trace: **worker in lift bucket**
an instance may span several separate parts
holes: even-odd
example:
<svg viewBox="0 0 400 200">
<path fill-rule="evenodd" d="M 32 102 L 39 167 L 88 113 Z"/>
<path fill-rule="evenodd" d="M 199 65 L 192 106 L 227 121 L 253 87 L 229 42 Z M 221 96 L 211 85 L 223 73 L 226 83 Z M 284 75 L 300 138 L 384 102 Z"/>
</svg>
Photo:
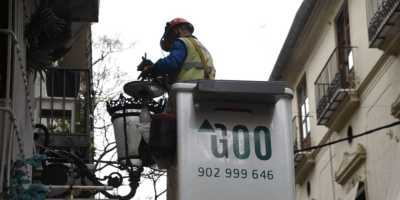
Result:
<svg viewBox="0 0 400 200">
<path fill-rule="evenodd" d="M 201 42 L 198 41 L 196 37 L 192 35 L 194 31 L 194 26 L 186 20 L 182 18 L 174 18 L 171 22 L 167 22 L 164 33 L 160 41 L 160 45 L 163 50 L 171 53 L 167 57 L 160 59 L 154 64 L 149 60 L 144 57 L 138 68 L 139 71 L 142 71 L 139 77 L 143 79 L 149 76 L 150 74 L 154 77 L 162 77 L 162 81 L 169 85 L 181 82 L 191 82 L 200 79 L 215 79 L 215 70 L 212 57 L 211 55 Z"/>
</svg>

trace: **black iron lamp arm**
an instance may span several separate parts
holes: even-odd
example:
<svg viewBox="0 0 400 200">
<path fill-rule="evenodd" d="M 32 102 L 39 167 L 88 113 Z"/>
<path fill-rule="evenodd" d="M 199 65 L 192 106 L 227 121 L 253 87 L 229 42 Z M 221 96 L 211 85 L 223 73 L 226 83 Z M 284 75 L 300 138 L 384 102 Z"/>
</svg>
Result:
<svg viewBox="0 0 400 200">
<path fill-rule="evenodd" d="M 102 179 L 97 178 L 89 169 L 84 161 L 83 161 L 77 156 L 69 152 L 64 151 L 60 152 L 60 153 L 71 158 L 78 169 L 81 177 L 81 181 L 82 185 L 87 185 L 85 180 L 86 176 L 94 185 L 99 186 L 105 185 L 101 183 L 100 180 L 108 180 L 108 185 L 116 188 L 122 185 L 123 179 L 124 177 L 120 174 L 116 172 L 111 173 L 109 176 L 106 176 Z M 113 195 L 105 191 L 99 191 L 108 198 L 113 199 L 127 200 L 133 198 L 139 185 L 141 174 L 143 171 L 143 167 L 134 170 L 131 168 L 127 168 L 129 175 L 129 182 L 130 190 L 129 194 L 123 196 L 117 195 Z M 94 196 L 97 192 L 93 193 L 89 193 Z M 119 177 L 111 177 L 114 175 Z"/>
</svg>

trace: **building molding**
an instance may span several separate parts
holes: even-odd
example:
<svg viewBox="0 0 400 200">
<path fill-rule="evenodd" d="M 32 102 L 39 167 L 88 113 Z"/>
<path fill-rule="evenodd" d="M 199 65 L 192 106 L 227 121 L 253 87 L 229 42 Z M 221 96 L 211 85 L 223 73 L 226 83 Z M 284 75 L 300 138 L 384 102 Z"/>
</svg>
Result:
<svg viewBox="0 0 400 200">
<path fill-rule="evenodd" d="M 353 174 L 355 175 L 352 175 L 348 182 L 347 186 L 345 187 L 346 189 L 346 194 L 348 195 L 351 190 L 357 186 L 357 187 L 356 191 L 358 189 L 358 185 L 360 181 L 363 181 L 363 177 L 362 176 L 358 174 Z"/>
<path fill-rule="evenodd" d="M 359 144 L 358 143 L 357 150 L 353 153 L 344 152 L 343 159 L 340 165 L 338 170 L 335 173 L 335 181 L 339 184 L 343 186 L 353 175 L 356 170 L 365 162 L 366 158 L 366 151 L 363 145 Z"/>
<path fill-rule="evenodd" d="M 327 122 L 325 126 L 329 128 L 331 131 L 335 131 L 339 132 L 343 127 L 350 119 L 359 106 L 360 104 L 360 99 L 357 92 L 353 91 L 354 92 L 349 92 L 340 104 L 329 121 Z"/>
<path fill-rule="evenodd" d="M 362 82 L 360 86 L 358 87 L 357 92 L 359 95 L 360 100 L 360 104 L 365 100 L 374 87 L 379 81 L 395 60 L 396 58 L 395 56 L 387 55 L 388 54 L 383 54 Z"/>
<path fill-rule="evenodd" d="M 298 166 L 295 170 L 295 184 L 299 184 L 301 185 L 306 179 L 310 173 L 314 168 L 315 164 L 315 162 L 314 158 L 312 154 L 306 154 Z"/>
<path fill-rule="evenodd" d="M 399 33 L 400 27 L 400 17 L 394 24 L 392 27 L 392 28 L 387 35 L 383 43 L 380 44 L 378 48 L 381 50 L 382 50 L 386 53 L 384 54 L 393 55 L 398 55 L 400 52 L 400 31 Z"/>
<path fill-rule="evenodd" d="M 338 134 L 338 132 L 333 132 L 329 130 L 321 140 L 319 144 L 317 145 L 322 145 L 332 141 L 337 138 Z M 315 162 L 318 163 L 318 162 L 322 157 L 325 153 L 329 146 L 324 146 L 326 147 L 319 148 L 313 151 L 313 155 L 315 159 Z"/>
</svg>

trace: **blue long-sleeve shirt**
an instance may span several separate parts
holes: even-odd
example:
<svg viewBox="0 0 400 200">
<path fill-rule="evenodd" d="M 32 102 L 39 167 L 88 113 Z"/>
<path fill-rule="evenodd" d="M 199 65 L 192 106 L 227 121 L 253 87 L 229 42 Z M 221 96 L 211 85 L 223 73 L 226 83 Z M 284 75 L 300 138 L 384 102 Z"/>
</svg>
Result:
<svg viewBox="0 0 400 200">
<path fill-rule="evenodd" d="M 165 83 L 166 79 L 166 74 L 169 74 L 174 72 L 179 71 L 187 56 L 187 48 L 184 42 L 178 39 L 174 43 L 171 48 L 170 54 L 166 57 L 162 59 L 159 59 L 153 66 L 151 70 L 154 73 L 158 76 L 163 76 L 163 80 Z"/>
</svg>

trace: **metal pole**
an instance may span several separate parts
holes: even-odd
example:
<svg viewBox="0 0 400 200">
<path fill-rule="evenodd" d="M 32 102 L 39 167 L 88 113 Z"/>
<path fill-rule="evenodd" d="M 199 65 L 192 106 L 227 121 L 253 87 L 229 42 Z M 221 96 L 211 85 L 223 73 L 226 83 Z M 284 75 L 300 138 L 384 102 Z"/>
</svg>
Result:
<svg viewBox="0 0 400 200">
<path fill-rule="evenodd" d="M 5 103 L 6 103 L 5 107 L 8 107 L 9 105 L 10 98 L 11 82 L 11 42 L 11 35 L 12 34 L 8 33 L 7 46 L 7 75 L 6 82 L 7 80 L 6 87 L 6 99 Z M 8 31 L 11 32 L 12 32 L 12 2 L 13 1 L 9 0 L 8 11 L 9 11 L 8 22 Z"/>
<path fill-rule="evenodd" d="M 13 147 L 15 143 L 15 139 L 17 128 L 17 127 L 14 121 L 11 123 L 10 124 L 11 128 L 10 129 L 10 134 L 9 145 L 8 143 L 9 147 L 8 161 L 11 161 L 11 152 L 15 152 L 13 151 Z M 9 166 L 7 169 L 7 180 L 9 180 L 8 185 L 10 188 L 11 184 L 11 169 Z"/>
<path fill-rule="evenodd" d="M 65 131 L 65 97 L 66 99 L 65 95 L 66 97 L 65 91 L 66 93 L 65 89 L 66 85 L 66 74 L 65 76 L 66 71 L 64 69 L 63 71 L 63 117 L 62 126 L 63 124 L 62 130 Z"/>
<path fill-rule="evenodd" d="M 56 186 L 50 185 L 46 185 L 42 188 L 44 189 L 48 188 L 48 189 L 56 191 L 68 191 L 73 190 L 90 191 L 100 191 L 113 190 L 113 187 L 111 186 L 77 186 L 59 185 L 54 185 Z"/>
<path fill-rule="evenodd" d="M 51 83 L 52 81 L 51 90 L 51 123 L 50 121 L 51 127 L 51 133 L 54 133 L 53 128 L 53 124 L 54 118 L 53 120 L 54 115 L 53 117 L 54 105 L 54 75 L 55 75 L 53 70 L 52 74 Z"/>
<path fill-rule="evenodd" d="M 87 72 L 85 73 L 86 89 L 85 94 L 86 92 L 85 103 L 85 116 L 86 120 L 85 121 L 86 133 L 90 135 L 90 128 L 89 130 L 90 123 L 90 119 L 89 115 L 90 109 L 89 104 L 90 96 L 89 92 L 90 82 L 89 77 Z"/>
<path fill-rule="evenodd" d="M 0 185 L 0 191 L 2 191 L 3 185 L 3 178 L 5 167 L 5 161 L 6 163 L 5 156 L 7 144 L 7 126 L 5 126 L 5 122 L 7 121 L 8 117 L 8 110 L 10 98 L 11 80 L 11 39 L 15 39 L 17 39 L 16 38 L 11 29 L 12 16 L 11 7 L 12 3 L 11 0 L 9 0 L 8 3 L 9 4 L 7 10 L 8 8 L 9 13 L 8 14 L 8 29 L 6 30 L 1 29 L 1 33 L 6 33 L 7 35 L 7 64 L 6 87 L 6 91 L 5 108 L 8 109 L 3 111 L 3 121 L 4 119 L 3 129 L 2 134 L 1 132 L 3 143 L 2 150 L 2 154 L 0 170 L 0 176 L 1 180 Z M 12 112 L 10 109 L 9 111 L 12 116 Z M 14 38 L 11 37 L 13 34 Z M 9 133 L 10 135 L 11 137 L 11 133 Z"/>
<path fill-rule="evenodd" d="M 43 86 L 42 88 L 43 81 L 44 80 L 40 79 L 40 95 L 39 100 L 40 98 L 39 105 L 40 103 L 39 108 L 35 108 L 38 109 L 39 109 L 39 124 L 42 124 L 41 119 L 42 121 L 42 94 L 43 96 L 42 92 Z M 41 134 L 41 129 L 40 132 Z M 47 123 L 46 125 L 48 125 Z M 47 77 L 47 74 L 46 75 Z"/>
<path fill-rule="evenodd" d="M 76 109 L 78 107 L 75 105 L 77 102 L 77 95 L 74 96 L 75 100 L 73 104 L 73 106 L 76 108 L 74 109 L 71 110 L 75 110 L 75 113 L 72 113 L 71 111 L 71 119 L 72 125 L 71 130 L 72 128 L 74 132 L 77 133 L 77 120 L 76 115 L 77 117 L 77 112 L 80 112 L 80 106 L 78 110 Z M 77 78 L 78 78 L 76 73 L 74 73 L 74 89 L 73 87 L 74 91 L 74 94 L 77 94 L 78 92 L 77 85 L 76 87 L 76 82 Z M 73 122 L 72 120 L 72 115 L 75 115 L 74 120 Z M 80 104 L 80 101 L 77 103 Z M 71 131 L 72 133 L 72 130 Z"/>
<path fill-rule="evenodd" d="M 5 161 L 6 156 L 7 138 L 7 127 L 5 124 L 8 118 L 8 112 L 12 112 L 10 111 L 12 110 L 8 111 L 9 108 L 4 108 L 8 110 L 3 110 L 3 122 L 4 122 L 3 126 L 3 130 L 1 134 L 3 135 L 2 140 L 3 140 L 1 160 L 0 173 L 1 180 L 3 180 L 3 177 L 4 173 L 3 173 L 5 169 L 4 169 L 6 165 L 5 166 L 6 159 Z M 0 189 L 1 192 L 3 188 L 3 181 L 1 181 L 0 184 L 1 188 Z M 11 138 L 11 134 L 10 132 L 10 136 Z M 7 164 L 9 164 L 8 162 Z"/>
<path fill-rule="evenodd" d="M 10 98 L 11 80 L 11 40 L 12 38 L 10 33 L 12 33 L 12 24 L 11 26 L 12 20 L 12 2 L 13 1 L 9 0 L 8 3 L 9 4 L 7 10 L 8 8 L 9 13 L 8 14 L 8 20 L 7 41 L 7 62 L 6 93 L 5 107 L 6 109 L 9 105 Z M 1 133 L 3 136 L 2 156 L 0 170 L 0 176 L 2 179 L 0 185 L 0 191 L 2 191 L 3 185 L 3 174 L 5 166 L 5 159 L 7 135 L 7 130 L 6 126 L 4 126 L 3 131 L 3 133 Z M 4 112 L 3 117 L 4 122 L 6 122 L 7 118 L 7 112 L 8 111 Z M 11 114 L 12 116 L 12 112 L 10 109 Z"/>
<path fill-rule="evenodd" d="M 95 152 L 94 153 L 94 102 L 92 102 L 92 73 L 89 72 L 91 71 L 87 71 L 85 72 L 89 78 L 88 88 L 89 98 L 89 103 L 90 113 L 93 117 L 91 118 L 90 119 L 90 131 L 93 131 L 93 138 L 91 137 L 89 137 L 89 141 L 90 139 L 93 145 L 93 148 L 88 150 L 89 160 L 91 162 L 93 162 L 94 156 L 93 156 Z"/>
<path fill-rule="evenodd" d="M 124 128 L 124 136 L 125 142 L 124 140 L 125 144 L 125 154 L 126 164 L 127 166 L 129 162 L 128 155 L 128 144 L 127 131 L 126 124 L 127 126 L 126 119 L 126 110 L 127 109 L 123 108 L 123 112 Z"/>
</svg>

